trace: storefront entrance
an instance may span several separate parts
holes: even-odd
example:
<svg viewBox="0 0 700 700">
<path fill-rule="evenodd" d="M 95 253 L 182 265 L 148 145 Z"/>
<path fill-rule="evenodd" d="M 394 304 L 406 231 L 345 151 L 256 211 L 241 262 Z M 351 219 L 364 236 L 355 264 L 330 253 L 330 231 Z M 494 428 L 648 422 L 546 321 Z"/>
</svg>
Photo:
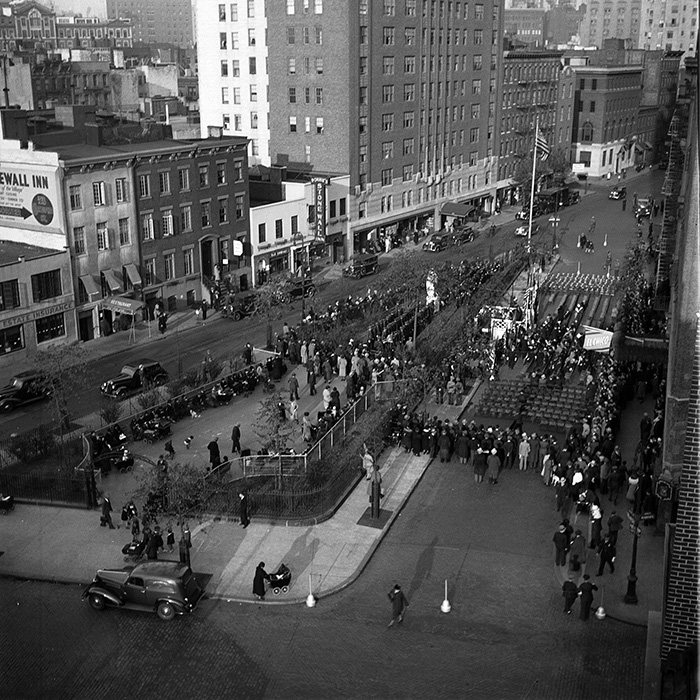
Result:
<svg viewBox="0 0 700 700">
<path fill-rule="evenodd" d="M 95 330 L 93 320 L 93 311 L 85 311 L 83 312 L 79 312 L 79 336 L 80 340 L 85 342 L 94 339 L 95 335 Z"/>
</svg>

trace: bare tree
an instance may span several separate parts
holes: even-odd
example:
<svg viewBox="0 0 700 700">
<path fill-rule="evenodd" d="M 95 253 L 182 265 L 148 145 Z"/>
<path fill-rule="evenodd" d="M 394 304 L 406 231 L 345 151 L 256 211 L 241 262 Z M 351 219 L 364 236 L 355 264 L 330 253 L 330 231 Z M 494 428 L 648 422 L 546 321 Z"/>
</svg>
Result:
<svg viewBox="0 0 700 700">
<path fill-rule="evenodd" d="M 278 320 L 282 317 L 284 311 L 288 310 L 290 303 L 289 294 L 284 281 L 278 280 L 273 280 L 259 287 L 255 290 L 254 313 L 265 317 L 267 322 L 267 348 L 271 350 L 274 346 L 273 337 L 273 321 Z"/>
</svg>

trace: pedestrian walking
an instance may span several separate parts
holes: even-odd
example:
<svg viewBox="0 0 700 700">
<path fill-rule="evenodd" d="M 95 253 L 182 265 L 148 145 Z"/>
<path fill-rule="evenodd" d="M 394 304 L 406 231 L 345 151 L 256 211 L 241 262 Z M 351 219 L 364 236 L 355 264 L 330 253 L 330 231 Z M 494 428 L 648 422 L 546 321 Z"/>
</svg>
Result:
<svg viewBox="0 0 700 700">
<path fill-rule="evenodd" d="M 564 598 L 564 614 L 571 614 L 571 609 L 578 596 L 578 592 L 579 590 L 573 579 L 573 575 L 569 575 L 569 579 L 563 583 L 562 590 L 562 594 Z"/>
<path fill-rule="evenodd" d="M 600 558 L 600 562 L 597 574 L 597 576 L 602 576 L 604 572 L 604 568 L 606 563 L 610 566 L 610 573 L 614 573 L 615 568 L 614 563 L 616 555 L 616 547 L 611 541 L 610 537 L 607 535 L 598 548 L 598 553 Z"/>
<path fill-rule="evenodd" d="M 213 438 L 207 446 L 207 448 L 209 451 L 209 459 L 212 469 L 215 468 L 221 464 L 221 460 L 220 451 L 218 443 L 218 436 Z"/>
<path fill-rule="evenodd" d="M 299 400 L 299 385 L 298 380 L 294 372 L 290 377 L 288 381 L 290 396 L 290 401 L 295 400 Z"/>
<path fill-rule="evenodd" d="M 113 508 L 108 494 L 104 494 L 102 498 L 101 508 L 101 512 L 100 525 L 103 527 L 109 526 L 110 529 L 116 529 L 112 521 L 111 514 Z"/>
<path fill-rule="evenodd" d="M 241 436 L 240 423 L 237 423 L 233 426 L 231 435 L 232 445 L 232 453 L 241 453 L 241 445 L 240 440 Z"/>
<path fill-rule="evenodd" d="M 168 553 L 172 553 L 174 549 L 175 540 L 175 536 L 171 524 L 168 524 L 166 539 L 166 544 L 168 547 Z"/>
<path fill-rule="evenodd" d="M 289 408 L 290 420 L 298 424 L 298 404 L 296 399 L 290 400 Z"/>
<path fill-rule="evenodd" d="M 309 416 L 309 411 L 304 412 L 302 419 L 302 437 L 305 442 L 309 443 L 312 439 L 313 433 L 312 429 L 312 425 Z"/>
<path fill-rule="evenodd" d="M 566 533 L 566 528 L 563 524 L 559 526 L 558 531 L 554 534 L 553 539 L 555 546 L 555 566 L 564 566 L 566 563 L 566 554 L 569 547 L 569 540 Z"/>
<path fill-rule="evenodd" d="M 361 454 L 362 460 L 362 468 L 365 472 L 366 476 L 366 480 L 370 481 L 374 467 L 374 459 L 367 446 L 363 444 L 363 453 Z"/>
<path fill-rule="evenodd" d="M 239 492 L 239 505 L 240 525 L 245 529 L 250 524 L 250 520 L 248 511 L 248 507 L 247 496 L 243 492 Z"/>
<path fill-rule="evenodd" d="M 185 446 L 185 448 L 189 450 L 191 444 L 194 439 L 194 436 L 190 435 L 182 442 Z"/>
<path fill-rule="evenodd" d="M 392 618 L 388 626 L 391 627 L 395 622 L 402 623 L 404 615 L 409 603 L 402 590 L 399 584 L 395 584 L 392 590 L 388 593 L 388 597 L 391 602 L 392 608 Z"/>
<path fill-rule="evenodd" d="M 331 401 L 331 396 L 330 385 L 326 385 L 322 392 L 323 404 L 324 411 L 328 409 L 330 405 Z"/>
<path fill-rule="evenodd" d="M 569 559 L 569 567 L 568 565 L 569 578 L 572 580 L 578 581 L 581 571 L 582 565 L 577 554 L 573 554 Z"/>
<path fill-rule="evenodd" d="M 612 544 L 616 546 L 619 531 L 623 528 L 623 519 L 618 515 L 616 511 L 612 511 L 612 513 L 607 522 L 608 528 L 607 538 L 609 538 Z"/>
<path fill-rule="evenodd" d="M 580 612 L 580 619 L 583 621 L 588 621 L 590 614 L 590 610 L 593 603 L 593 591 L 597 591 L 598 587 L 594 584 L 590 582 L 590 577 L 588 574 L 584 574 L 582 583 L 579 587 L 579 593 L 581 609 Z"/>
<path fill-rule="evenodd" d="M 175 451 L 172 444 L 172 440 L 167 440 L 164 446 L 165 451 L 168 453 L 168 457 L 169 459 L 173 459 L 175 455 Z"/>
<path fill-rule="evenodd" d="M 270 577 L 265 570 L 265 563 L 261 561 L 256 568 L 254 576 L 253 587 L 253 593 L 258 600 L 263 600 L 266 592 L 265 585 L 265 580 L 269 581 Z"/>
<path fill-rule="evenodd" d="M 145 549 L 147 559 L 152 560 L 157 560 L 158 551 L 163 548 L 164 545 L 159 526 L 155 526 L 154 531 L 148 539 Z"/>
</svg>

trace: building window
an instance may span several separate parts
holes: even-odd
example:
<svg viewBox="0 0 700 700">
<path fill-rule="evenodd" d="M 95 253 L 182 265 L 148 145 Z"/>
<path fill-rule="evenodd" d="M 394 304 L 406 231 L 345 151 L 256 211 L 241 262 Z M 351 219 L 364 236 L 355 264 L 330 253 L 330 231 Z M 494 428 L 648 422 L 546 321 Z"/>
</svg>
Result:
<svg viewBox="0 0 700 700">
<path fill-rule="evenodd" d="M 593 126 L 590 122 L 586 122 L 582 127 L 581 136 L 581 142 L 593 142 Z"/>
<path fill-rule="evenodd" d="M 191 205 L 183 205 L 180 209 L 180 229 L 182 232 L 191 230 L 192 226 L 191 209 Z"/>
<path fill-rule="evenodd" d="M 403 155 L 410 155 L 414 154 L 415 147 L 415 143 L 414 138 L 408 138 L 403 140 Z"/>
<path fill-rule="evenodd" d="M 247 17 L 252 19 L 255 15 L 255 0 L 247 0 Z"/>
<path fill-rule="evenodd" d="M 227 180 L 226 171 L 226 163 L 218 163 L 216 167 L 217 169 L 217 184 L 220 185 L 226 184 Z"/>
<path fill-rule="evenodd" d="M 151 194 L 150 189 L 150 179 L 149 175 L 139 175 L 139 194 L 141 198 L 150 197 Z"/>
<path fill-rule="evenodd" d="M 596 106 L 596 102 L 595 101 L 591 101 L 590 104 L 590 113 L 595 113 Z"/>
<path fill-rule="evenodd" d="M 296 74 L 296 59 L 294 58 L 289 58 L 288 61 L 288 72 L 291 76 Z"/>
<path fill-rule="evenodd" d="M 108 250 L 109 248 L 109 232 L 107 222 L 97 222 L 96 225 L 97 248 L 99 251 Z"/>
<path fill-rule="evenodd" d="M 473 70 L 481 70 L 483 66 L 483 59 L 481 54 L 477 54 L 473 56 Z"/>
<path fill-rule="evenodd" d="M 0 282 L 0 310 L 3 310 L 20 307 L 20 303 L 19 284 L 17 279 Z"/>
<path fill-rule="evenodd" d="M 316 25 L 315 30 L 315 43 L 318 45 L 322 45 L 323 41 L 323 32 L 322 27 Z"/>
<path fill-rule="evenodd" d="M 249 86 L 250 94 L 250 101 L 252 102 L 256 102 L 258 97 L 257 86 L 256 84 L 252 84 Z"/>
<path fill-rule="evenodd" d="M 228 77 L 229 72 L 228 69 L 228 61 L 226 60 L 221 60 L 220 65 L 220 71 L 221 77 Z"/>
<path fill-rule="evenodd" d="M 383 27 L 383 45 L 390 46 L 395 44 L 395 31 L 394 27 Z"/>
<path fill-rule="evenodd" d="M 235 196 L 235 210 L 236 220 L 242 220 L 244 217 L 244 197 L 241 193 Z"/>
<path fill-rule="evenodd" d="M 323 0 L 314 0 L 314 13 L 317 14 L 322 14 L 323 10 Z"/>
<path fill-rule="evenodd" d="M 170 173 L 166 171 L 167 172 L 161 172 L 158 174 L 159 184 L 159 188 L 160 194 L 170 194 Z"/>
<path fill-rule="evenodd" d="M 262 223 L 258 224 L 258 243 L 265 243 L 266 241 L 266 223 Z"/>
<path fill-rule="evenodd" d="M 416 60 L 415 56 L 405 56 L 404 59 L 404 74 L 415 74 L 416 66 Z"/>
<path fill-rule="evenodd" d="M 256 46 L 255 29 L 253 28 L 249 28 L 248 31 L 248 45 L 251 46 Z"/>
<path fill-rule="evenodd" d="M 220 49 L 222 50 L 226 50 L 227 48 L 227 33 L 225 32 L 221 32 L 220 35 Z"/>
<path fill-rule="evenodd" d="M 219 220 L 219 224 L 228 223 L 228 198 L 223 198 L 218 200 Z"/>
<path fill-rule="evenodd" d="M 172 210 L 168 209 L 161 212 L 161 229 L 163 237 L 170 237 L 174 235 L 173 217 Z"/>
<path fill-rule="evenodd" d="M 238 32 L 232 32 L 231 35 L 231 49 L 236 50 L 238 50 L 239 46 Z"/>
<path fill-rule="evenodd" d="M 190 188 L 189 173 L 189 169 L 180 169 L 178 172 L 179 187 L 180 191 L 188 191 Z"/>
<path fill-rule="evenodd" d="M 128 201 L 128 197 L 127 180 L 124 178 L 117 178 L 115 181 L 115 185 L 116 201 L 119 203 Z"/>
<path fill-rule="evenodd" d="M 406 16 L 416 16 L 416 0 L 405 0 L 405 12 Z M 459 15 L 459 10 L 457 10 L 457 15 Z M 459 7 L 459 3 L 457 3 L 457 7 Z"/>
<path fill-rule="evenodd" d="M 404 84 L 404 101 L 415 101 L 415 84 Z"/>
<path fill-rule="evenodd" d="M 323 74 L 323 58 L 318 57 L 315 59 L 315 63 L 316 73 L 319 74 Z"/>
<path fill-rule="evenodd" d="M 154 235 L 154 222 L 152 213 L 141 214 L 141 235 L 143 241 L 153 240 L 155 236 Z"/>
<path fill-rule="evenodd" d="M 382 114 L 382 131 L 388 131 L 393 130 L 394 118 L 394 114 Z"/>
<path fill-rule="evenodd" d="M 40 318 L 35 321 L 36 337 L 37 343 L 45 342 L 52 339 L 65 336 L 66 334 L 64 318 L 64 313 L 58 313 L 50 316 Z"/>
<path fill-rule="evenodd" d="M 474 7 L 474 18 L 477 20 L 483 20 L 484 18 L 484 5 L 480 3 L 476 3 Z"/>
<path fill-rule="evenodd" d="M 230 130 L 230 114 L 222 114 L 223 129 L 227 131 Z"/>
<path fill-rule="evenodd" d="M 304 90 L 304 101 L 306 104 L 310 104 L 311 100 L 311 90 L 309 87 L 305 87 Z"/>
<path fill-rule="evenodd" d="M 275 239 L 279 239 L 283 238 L 283 221 L 282 219 L 278 219 L 276 220 L 275 221 Z"/>
<path fill-rule="evenodd" d="M 358 122 L 358 127 L 359 133 L 366 133 L 367 129 L 367 117 L 365 116 L 360 116 Z"/>
<path fill-rule="evenodd" d="M 474 44 L 477 45 L 482 45 L 483 43 L 483 30 L 481 29 L 475 29 L 474 32 Z"/>
<path fill-rule="evenodd" d="M 393 141 L 387 142 L 382 142 L 382 159 L 389 159 L 393 158 Z"/>
<path fill-rule="evenodd" d="M 73 227 L 73 238 L 74 250 L 76 255 L 81 255 L 86 253 L 85 226 Z"/>
<path fill-rule="evenodd" d="M 295 13 L 295 0 L 287 0 L 287 14 L 290 15 L 294 15 Z"/>
<path fill-rule="evenodd" d="M 404 29 L 404 41 L 405 45 L 413 46 L 416 42 L 416 28 L 409 27 Z"/>
<path fill-rule="evenodd" d="M 393 195 L 388 195 L 381 197 L 381 203 L 380 210 L 381 208 L 381 213 L 385 213 L 391 211 L 393 207 Z"/>
<path fill-rule="evenodd" d="M 319 134 L 323 134 L 324 130 L 324 121 L 323 117 L 316 117 L 316 133 Z"/>
<path fill-rule="evenodd" d="M 362 219 L 367 217 L 367 202 L 360 202 L 358 209 L 358 218 Z"/>
<path fill-rule="evenodd" d="M 288 45 L 292 45 L 295 44 L 295 28 L 293 27 L 287 27 L 286 34 L 287 32 L 287 41 Z"/>
<path fill-rule="evenodd" d="M 395 16 L 396 9 L 395 4 L 396 0 L 383 0 L 383 14 L 386 16 Z"/>
<path fill-rule="evenodd" d="M 229 87 L 222 87 L 221 90 L 221 100 L 222 104 L 229 104 Z"/>
<path fill-rule="evenodd" d="M 471 118 L 474 119 L 479 119 L 480 117 L 480 104 L 476 103 L 475 103 L 471 105 Z"/>
<path fill-rule="evenodd" d="M 69 187 L 69 193 L 70 207 L 72 211 L 81 210 L 82 208 L 81 188 L 80 185 L 73 185 Z"/>
<path fill-rule="evenodd" d="M 131 241 L 130 236 L 130 222 L 128 218 L 121 218 L 118 220 L 119 242 L 120 246 L 129 245 Z"/>
<path fill-rule="evenodd" d="M 410 111 L 411 112 L 404 112 L 403 119 L 403 127 L 411 129 L 414 127 L 414 112 Z"/>
<path fill-rule="evenodd" d="M 240 87 L 234 87 L 233 92 L 233 103 L 236 104 L 241 104 L 241 96 Z"/>
<path fill-rule="evenodd" d="M 303 44 L 309 44 L 310 42 L 310 32 L 309 27 L 303 27 L 302 30 L 302 40 Z"/>
<path fill-rule="evenodd" d="M 207 165 L 200 165 L 199 168 L 199 184 L 200 188 L 205 188 L 209 186 L 209 171 Z"/>
<path fill-rule="evenodd" d="M 394 57 L 385 56 L 383 59 L 383 75 L 394 75 Z"/>
<path fill-rule="evenodd" d="M 33 301 L 35 303 L 61 296 L 62 292 L 61 277 L 60 270 L 56 269 L 31 276 L 31 282 Z"/>
<path fill-rule="evenodd" d="M 393 102 L 394 98 L 394 85 L 384 85 L 382 88 L 382 99 L 383 103 L 389 103 Z"/>
<path fill-rule="evenodd" d="M 219 4 L 218 6 L 219 20 L 221 22 L 225 22 L 226 20 L 226 5 L 224 4 Z"/>
<path fill-rule="evenodd" d="M 297 117 L 293 116 L 289 116 L 289 130 L 292 134 L 297 132 Z"/>
<path fill-rule="evenodd" d="M 183 262 L 184 272 L 185 276 L 192 275 L 194 271 L 194 258 L 193 249 L 190 248 L 183 251 Z"/>
<path fill-rule="evenodd" d="M 481 80 L 479 79 L 473 79 L 472 82 L 472 94 L 476 95 L 477 94 L 481 94 Z"/>
<path fill-rule="evenodd" d="M 296 93 L 296 88 L 294 87 L 289 87 L 288 90 L 289 103 L 291 104 L 295 104 L 297 100 Z"/>
<path fill-rule="evenodd" d="M 144 282 L 145 286 L 149 286 L 156 283 L 156 265 L 155 258 L 149 258 L 144 261 Z"/>
<path fill-rule="evenodd" d="M 211 202 L 201 202 L 201 223 L 202 227 L 207 227 L 211 226 Z"/>
<path fill-rule="evenodd" d="M 367 149 L 368 149 L 367 145 L 364 145 L 364 144 L 359 146 L 359 151 L 358 158 L 360 163 L 366 163 L 367 161 Z"/>
<path fill-rule="evenodd" d="M 469 136 L 470 143 L 475 143 L 479 141 L 479 127 L 474 127 L 470 129 Z"/>
<path fill-rule="evenodd" d="M 93 196 L 93 200 L 94 206 L 105 206 L 105 182 L 93 182 L 92 185 Z"/>
<path fill-rule="evenodd" d="M 232 77 L 240 77 L 240 61 L 237 59 L 233 60 L 232 61 Z"/>
<path fill-rule="evenodd" d="M 413 164 L 408 164 L 403 166 L 403 175 L 402 173 L 403 181 L 406 182 L 412 180 L 413 176 Z"/>
<path fill-rule="evenodd" d="M 167 280 L 171 280 L 175 278 L 175 253 L 167 253 L 163 255 L 164 265 L 164 278 L 167 282 Z"/>
<path fill-rule="evenodd" d="M 391 186 L 393 179 L 393 169 L 391 168 L 381 170 L 381 182 L 382 186 Z"/>
</svg>

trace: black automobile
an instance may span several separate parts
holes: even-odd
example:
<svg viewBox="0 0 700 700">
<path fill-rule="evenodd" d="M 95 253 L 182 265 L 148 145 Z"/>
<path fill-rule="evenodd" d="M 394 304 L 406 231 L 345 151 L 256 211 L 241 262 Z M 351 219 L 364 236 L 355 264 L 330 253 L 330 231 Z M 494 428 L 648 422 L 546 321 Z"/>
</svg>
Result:
<svg viewBox="0 0 700 700">
<path fill-rule="evenodd" d="M 164 384 L 168 381 L 168 374 L 158 362 L 150 359 L 141 359 L 125 365 L 118 376 L 103 383 L 101 387 L 101 392 L 109 397 L 121 398 L 133 393 Z"/>
<path fill-rule="evenodd" d="M 453 230 L 450 236 L 452 245 L 460 245 L 468 243 L 474 240 L 474 233 L 472 227 L 458 227 Z"/>
<path fill-rule="evenodd" d="M 5 412 L 9 412 L 24 405 L 49 398 L 52 393 L 46 384 L 44 375 L 38 372 L 30 370 L 16 374 L 11 380 L 9 384 L 0 389 L 0 411 Z"/>
<path fill-rule="evenodd" d="M 451 238 L 449 234 L 445 233 L 436 233 L 431 236 L 432 237 L 421 246 L 424 251 L 434 252 L 438 252 L 447 248 L 451 243 Z"/>
<path fill-rule="evenodd" d="M 87 586 L 82 595 L 82 600 L 87 600 L 93 609 L 101 611 L 110 606 L 131 610 L 154 612 L 163 620 L 172 620 L 176 615 L 189 613 L 193 611 L 204 593 L 190 568 L 179 561 L 151 560 L 134 566 L 128 566 L 121 569 L 104 569 L 98 570 L 92 583 Z"/>
<path fill-rule="evenodd" d="M 649 198 L 638 198 L 636 203 L 634 207 L 634 212 L 635 216 L 639 219 L 645 217 L 650 217 L 652 208 L 651 201 Z"/>
<path fill-rule="evenodd" d="M 614 200 L 618 200 L 625 199 L 627 191 L 625 187 L 616 186 L 609 192 L 608 198 Z"/>
<path fill-rule="evenodd" d="M 233 295 L 226 300 L 221 309 L 221 316 L 227 318 L 237 321 L 244 317 L 254 314 L 256 303 L 256 298 L 255 294 L 249 294 L 247 295 Z"/>
<path fill-rule="evenodd" d="M 313 281 L 307 278 L 301 279 L 293 279 L 289 281 L 285 287 L 285 292 L 291 300 L 303 297 L 310 297 L 316 294 L 316 287 Z"/>
</svg>

